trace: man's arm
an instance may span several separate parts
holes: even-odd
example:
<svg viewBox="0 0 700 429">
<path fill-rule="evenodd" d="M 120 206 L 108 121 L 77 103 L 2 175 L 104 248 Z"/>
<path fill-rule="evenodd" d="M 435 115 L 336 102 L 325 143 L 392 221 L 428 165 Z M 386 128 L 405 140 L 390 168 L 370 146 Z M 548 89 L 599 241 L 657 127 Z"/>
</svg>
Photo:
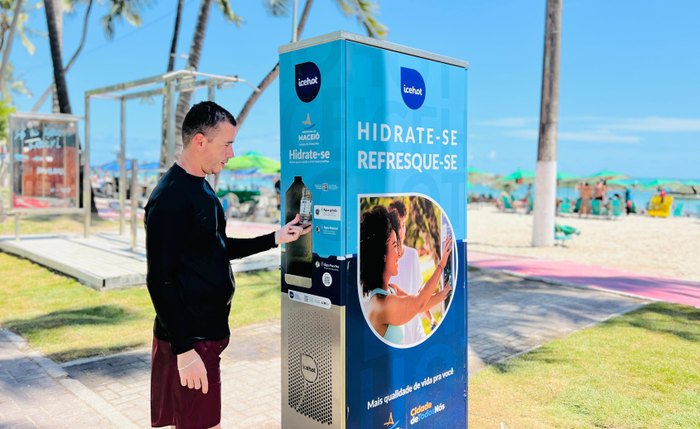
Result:
<svg viewBox="0 0 700 429">
<path fill-rule="evenodd" d="M 236 259 L 241 258 L 273 248 L 280 244 L 287 243 L 297 240 L 301 235 L 305 235 L 311 231 L 311 224 L 304 227 L 297 225 L 300 219 L 298 213 L 294 219 L 276 231 L 265 235 L 253 238 L 226 238 L 226 246 L 229 259 Z"/>
<path fill-rule="evenodd" d="M 277 245 L 275 241 L 275 232 L 252 238 L 226 238 L 226 248 L 229 259 L 238 259 L 271 249 Z"/>
</svg>

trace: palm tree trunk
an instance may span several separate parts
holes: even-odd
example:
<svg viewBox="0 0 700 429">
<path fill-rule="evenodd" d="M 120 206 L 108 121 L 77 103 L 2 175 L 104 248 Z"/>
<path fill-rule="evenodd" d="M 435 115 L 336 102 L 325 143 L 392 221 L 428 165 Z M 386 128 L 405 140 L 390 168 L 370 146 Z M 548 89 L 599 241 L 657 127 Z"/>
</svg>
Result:
<svg viewBox="0 0 700 429">
<path fill-rule="evenodd" d="M 169 55 L 168 59 L 167 72 L 173 71 L 175 62 L 176 54 L 177 42 L 179 35 L 179 29 L 181 20 L 181 16 L 183 5 L 183 0 L 178 0 L 176 12 L 176 16 L 174 26 L 173 35 L 171 41 L 171 46 Z"/>
<path fill-rule="evenodd" d="M 88 26 L 90 12 L 92 11 L 93 0 L 89 0 L 83 20 L 83 28 L 80 42 L 76 50 L 64 68 L 64 74 L 67 74 L 77 58 L 85 44 Z M 45 101 L 49 94 L 55 94 L 55 90 L 53 82 L 42 94 L 31 110 L 33 113 L 39 110 Z"/>
<path fill-rule="evenodd" d="M 537 165 L 536 170 L 532 241 L 534 247 L 552 246 L 554 242 L 555 215 L 556 205 L 556 174 L 557 166 L 556 159 L 559 89 L 560 50 L 561 40 L 562 0 L 546 0 L 546 20 L 540 121 Z"/>
<path fill-rule="evenodd" d="M 24 0 L 17 0 L 13 13 L 13 17 L 10 26 L 9 33 L 6 46 L 4 48 L 2 59 L 2 63 L 0 65 L 0 96 L 4 97 L 5 75 L 13 40 L 22 6 Z"/>
<path fill-rule="evenodd" d="M 240 128 L 254 105 L 270 84 L 275 81 L 279 74 L 279 61 L 266 76 L 262 80 L 254 92 L 250 95 L 236 118 L 239 129 Z M 297 38 L 302 34 L 305 27 L 313 0 L 307 0 L 305 5 L 297 27 Z"/>
<path fill-rule="evenodd" d="M 173 33 L 171 41 L 171 46 L 168 59 L 168 63 L 166 73 L 174 70 L 177 47 L 177 42 L 179 37 L 179 33 L 183 4 L 183 0 L 178 0 Z M 159 165 L 161 169 L 168 167 L 170 167 L 165 165 L 167 158 L 167 111 L 168 101 L 166 96 L 164 96 L 162 102 L 161 140 L 161 147 Z"/>
<path fill-rule="evenodd" d="M 198 14 L 196 26 L 188 59 L 188 68 L 192 70 L 197 70 L 201 54 L 202 48 L 207 26 L 211 3 L 211 0 L 202 0 Z M 175 119 L 176 126 L 175 147 L 175 151 L 176 159 L 181 152 L 183 147 L 180 127 L 189 108 L 192 94 L 190 91 L 179 93 L 176 110 Z"/>
<path fill-rule="evenodd" d="M 62 59 L 61 48 L 54 6 L 54 0 L 45 0 L 44 3 L 47 22 L 48 37 L 49 39 L 55 84 L 59 110 L 60 113 L 71 114 L 72 112 L 68 95 Z"/>
</svg>

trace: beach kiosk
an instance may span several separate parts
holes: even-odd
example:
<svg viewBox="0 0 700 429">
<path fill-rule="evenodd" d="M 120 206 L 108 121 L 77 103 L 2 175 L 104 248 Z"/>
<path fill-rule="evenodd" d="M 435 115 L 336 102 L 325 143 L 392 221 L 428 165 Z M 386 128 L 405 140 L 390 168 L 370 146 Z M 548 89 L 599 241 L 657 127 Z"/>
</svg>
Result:
<svg viewBox="0 0 700 429">
<path fill-rule="evenodd" d="M 338 32 L 280 47 L 281 186 L 282 222 L 288 222 L 299 212 L 302 224 L 310 224 L 313 232 L 283 247 L 281 259 L 282 337 L 282 427 L 286 429 L 341 428 L 465 428 L 467 372 L 466 347 L 466 165 L 467 131 L 466 126 L 467 62 L 343 32 Z"/>
</svg>

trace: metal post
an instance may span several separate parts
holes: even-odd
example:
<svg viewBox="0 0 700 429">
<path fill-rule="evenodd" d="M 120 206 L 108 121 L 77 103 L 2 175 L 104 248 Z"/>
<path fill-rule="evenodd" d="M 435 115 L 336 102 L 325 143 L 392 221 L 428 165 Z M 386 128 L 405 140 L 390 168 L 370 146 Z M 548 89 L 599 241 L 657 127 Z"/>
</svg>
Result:
<svg viewBox="0 0 700 429">
<path fill-rule="evenodd" d="M 297 18 L 298 0 L 294 0 L 293 5 L 292 27 L 292 43 L 295 43 L 297 40 Z"/>
<path fill-rule="evenodd" d="M 208 101 L 210 101 L 214 102 L 215 100 L 215 87 L 212 85 L 208 85 Z"/>
<path fill-rule="evenodd" d="M 167 117 L 167 146 L 166 163 L 165 167 L 168 168 L 174 163 L 175 153 L 175 81 L 169 81 L 167 84 L 167 110 L 168 108 Z"/>
<path fill-rule="evenodd" d="M 15 213 L 15 240 L 18 241 L 20 240 L 20 217 L 19 213 Z"/>
<path fill-rule="evenodd" d="M 85 119 L 85 138 L 82 156 L 83 164 L 83 193 L 84 227 L 84 235 L 87 239 L 89 235 L 91 216 L 90 191 L 91 191 L 89 159 L 90 153 L 90 113 L 89 102 L 90 96 L 85 96 L 85 111 L 84 115 Z"/>
<path fill-rule="evenodd" d="M 125 231 L 125 219 L 127 179 L 126 160 L 126 117 L 126 100 L 122 97 L 120 100 L 120 147 L 118 163 L 119 165 L 119 187 L 118 191 L 119 207 L 119 234 L 123 235 Z"/>
<path fill-rule="evenodd" d="M 131 190 L 130 194 L 131 210 L 130 219 L 131 217 L 131 250 L 135 251 L 137 244 L 137 214 L 139 194 L 140 194 L 138 187 L 138 167 L 136 158 L 131 160 L 132 165 L 131 170 L 132 177 L 131 178 Z"/>
</svg>

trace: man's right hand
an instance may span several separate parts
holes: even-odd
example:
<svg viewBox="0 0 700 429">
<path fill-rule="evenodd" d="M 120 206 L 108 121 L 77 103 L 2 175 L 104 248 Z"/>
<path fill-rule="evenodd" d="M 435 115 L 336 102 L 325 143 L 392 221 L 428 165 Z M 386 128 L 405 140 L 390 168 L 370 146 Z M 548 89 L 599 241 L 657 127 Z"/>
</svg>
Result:
<svg viewBox="0 0 700 429">
<path fill-rule="evenodd" d="M 177 355 L 177 365 L 180 378 L 180 382 L 183 387 L 187 387 L 191 389 L 201 389 L 203 394 L 208 393 L 208 385 L 207 372 L 204 363 L 197 352 L 193 349 Z"/>
</svg>

